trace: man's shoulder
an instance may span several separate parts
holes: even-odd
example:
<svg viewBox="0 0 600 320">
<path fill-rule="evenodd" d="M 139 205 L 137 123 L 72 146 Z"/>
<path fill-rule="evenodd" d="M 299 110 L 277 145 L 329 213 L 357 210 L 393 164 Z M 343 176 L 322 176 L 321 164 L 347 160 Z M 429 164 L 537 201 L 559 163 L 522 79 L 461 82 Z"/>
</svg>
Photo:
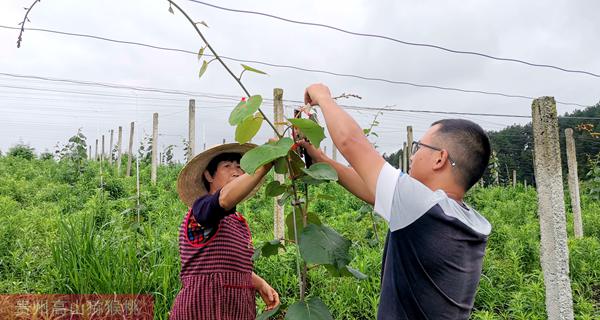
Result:
<svg viewBox="0 0 600 320">
<path fill-rule="evenodd" d="M 491 225 L 489 221 L 475 209 L 463 203 L 460 203 L 450 198 L 446 197 L 437 202 L 441 213 L 450 218 L 456 220 L 473 231 L 485 236 L 489 235 L 491 231 Z"/>
</svg>

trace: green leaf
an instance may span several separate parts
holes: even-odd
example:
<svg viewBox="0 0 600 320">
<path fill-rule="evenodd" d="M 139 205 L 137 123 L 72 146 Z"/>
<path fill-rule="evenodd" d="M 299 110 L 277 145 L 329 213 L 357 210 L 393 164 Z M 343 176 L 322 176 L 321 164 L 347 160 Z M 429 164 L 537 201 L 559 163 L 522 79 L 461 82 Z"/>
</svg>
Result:
<svg viewBox="0 0 600 320">
<path fill-rule="evenodd" d="M 270 197 L 274 197 L 282 194 L 287 190 L 287 186 L 283 185 L 280 184 L 280 182 L 275 180 L 266 185 L 265 192 L 266 196 Z"/>
<path fill-rule="evenodd" d="M 279 311 L 281 306 L 281 303 L 271 310 L 267 311 L 266 311 L 262 313 L 256 317 L 256 320 L 266 320 L 280 312 Z"/>
<path fill-rule="evenodd" d="M 277 255 L 280 248 L 284 248 L 280 240 L 275 239 L 265 243 L 262 247 L 262 255 L 266 257 L 274 255 Z"/>
<path fill-rule="evenodd" d="M 208 62 L 205 60 L 204 60 L 199 72 L 199 78 L 203 77 L 202 76 L 206 71 L 208 66 Z"/>
<path fill-rule="evenodd" d="M 275 239 L 270 241 L 265 242 L 254 250 L 254 252 L 252 256 L 252 260 L 255 261 L 261 256 L 268 257 L 273 255 L 277 255 L 279 251 L 279 248 L 284 248 L 284 247 L 280 240 Z"/>
<path fill-rule="evenodd" d="M 312 178 L 317 180 L 336 181 L 338 180 L 338 176 L 336 171 L 331 165 L 321 162 L 323 163 L 318 163 L 312 164 L 309 169 L 302 169 L 306 174 Z"/>
<path fill-rule="evenodd" d="M 293 140 L 285 136 L 274 144 L 264 144 L 245 153 L 240 162 L 242 169 L 249 174 L 253 174 L 259 167 L 268 163 L 287 154 L 293 144 Z"/>
<path fill-rule="evenodd" d="M 275 173 L 282 174 L 288 173 L 287 172 L 288 168 L 287 165 L 287 161 L 286 157 L 282 157 L 282 158 L 277 159 L 274 164 L 274 167 Z"/>
<path fill-rule="evenodd" d="M 198 57 L 198 61 L 200 61 L 200 59 L 201 59 L 206 48 L 207 47 L 202 47 L 199 51 L 197 57 Z"/>
<path fill-rule="evenodd" d="M 236 125 L 248 117 L 256 112 L 262 103 L 262 97 L 259 95 L 254 95 L 247 100 L 249 101 L 241 101 L 234 109 L 231 113 L 229 118 L 229 122 L 232 126 Z"/>
<path fill-rule="evenodd" d="M 299 241 L 300 252 L 306 262 L 312 264 L 329 264 L 340 268 L 348 264 L 350 260 L 349 249 L 351 245 L 351 241 L 347 239 L 332 229 L 324 225 L 309 224 L 302 232 Z"/>
<path fill-rule="evenodd" d="M 359 210 L 357 211 L 360 213 L 369 213 L 373 211 L 373 209 L 371 205 L 367 204 L 363 204 Z"/>
<path fill-rule="evenodd" d="M 285 319 L 288 320 L 334 320 L 330 313 L 327 307 L 318 297 L 313 297 L 305 302 L 300 301 L 300 302 L 295 303 L 288 308 Z"/>
<path fill-rule="evenodd" d="M 337 198 L 331 195 L 323 194 L 320 194 L 316 195 L 316 198 L 326 200 L 328 200 L 332 201 L 337 200 Z"/>
<path fill-rule="evenodd" d="M 262 71 L 251 67 L 244 64 L 241 64 L 242 66 L 245 70 L 261 74 L 268 74 Z"/>
<path fill-rule="evenodd" d="M 305 164 L 301 157 L 294 151 L 290 150 L 292 151 L 289 151 L 288 155 L 290 158 L 292 170 L 291 177 L 296 178 L 302 175 L 304 175 L 303 169 L 305 168 Z"/>
<path fill-rule="evenodd" d="M 253 116 L 249 116 L 237 125 L 235 133 L 235 139 L 238 143 L 242 144 L 250 141 L 257 134 L 261 127 L 264 119 L 260 113 L 257 113 Z"/>
<path fill-rule="evenodd" d="M 363 133 L 364 135 L 368 135 L 370 133 L 371 129 L 363 129 Z"/>
<path fill-rule="evenodd" d="M 368 276 L 355 269 L 350 267 L 346 265 L 341 267 L 339 269 L 332 265 L 325 265 L 325 267 L 332 276 L 337 277 L 353 277 L 359 280 L 363 280 L 367 278 L 368 278 Z"/>
<path fill-rule="evenodd" d="M 294 240 L 293 212 L 290 212 L 287 216 L 285 220 L 287 235 L 287 239 Z M 302 216 L 300 210 L 297 210 L 296 215 L 296 225 L 297 231 L 299 238 L 304 228 Z M 321 225 L 322 223 L 319 218 L 316 214 L 312 212 L 307 212 L 307 224 Z"/>
<path fill-rule="evenodd" d="M 289 192 L 286 192 L 278 199 L 277 200 L 278 205 L 283 206 L 287 203 L 286 202 L 291 195 Z"/>
<path fill-rule="evenodd" d="M 323 127 L 319 126 L 316 122 L 308 119 L 289 119 L 287 120 L 296 127 L 309 139 L 311 144 L 313 144 L 316 148 L 320 148 L 320 143 L 325 137 L 324 131 Z"/>
</svg>

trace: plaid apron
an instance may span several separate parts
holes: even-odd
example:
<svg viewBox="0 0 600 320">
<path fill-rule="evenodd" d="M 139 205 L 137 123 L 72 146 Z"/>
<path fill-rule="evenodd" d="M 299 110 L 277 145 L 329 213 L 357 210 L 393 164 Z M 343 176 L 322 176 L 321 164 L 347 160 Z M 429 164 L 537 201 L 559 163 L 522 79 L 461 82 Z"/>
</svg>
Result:
<svg viewBox="0 0 600 320">
<path fill-rule="evenodd" d="M 256 319 L 255 290 L 252 285 L 252 274 L 253 266 L 251 258 L 254 250 L 248 225 L 242 215 L 238 213 L 228 215 L 221 220 L 216 230 L 208 230 L 196 223 L 191 210 L 187 214 L 180 228 L 179 237 L 179 248 L 181 260 L 181 277 L 182 287 L 176 298 L 170 313 L 170 320 L 252 320 Z"/>
</svg>

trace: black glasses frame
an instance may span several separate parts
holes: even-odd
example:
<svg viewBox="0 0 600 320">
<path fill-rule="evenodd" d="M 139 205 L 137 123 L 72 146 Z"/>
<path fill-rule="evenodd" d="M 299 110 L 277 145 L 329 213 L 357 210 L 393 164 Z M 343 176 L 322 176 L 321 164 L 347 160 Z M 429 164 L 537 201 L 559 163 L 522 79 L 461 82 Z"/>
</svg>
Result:
<svg viewBox="0 0 600 320">
<path fill-rule="evenodd" d="M 437 151 L 443 151 L 446 149 L 443 149 L 425 144 L 420 142 L 421 141 L 414 141 L 412 142 L 411 151 L 411 155 L 413 155 L 418 151 L 421 146 Z M 456 166 L 456 162 L 451 158 L 449 152 L 448 155 L 448 160 L 453 168 L 454 167 Z"/>
</svg>

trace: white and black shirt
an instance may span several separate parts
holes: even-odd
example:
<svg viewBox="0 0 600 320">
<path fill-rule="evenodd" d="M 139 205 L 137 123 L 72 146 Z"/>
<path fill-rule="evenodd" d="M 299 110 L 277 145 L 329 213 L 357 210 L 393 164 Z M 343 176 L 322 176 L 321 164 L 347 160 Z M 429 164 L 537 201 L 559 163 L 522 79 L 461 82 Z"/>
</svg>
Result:
<svg viewBox="0 0 600 320">
<path fill-rule="evenodd" d="M 433 191 L 415 179 L 386 163 L 379 174 L 376 190 L 375 209 L 389 224 L 389 229 L 384 250 L 382 266 L 381 294 L 378 315 L 379 320 L 392 319 L 468 319 L 474 302 L 475 293 L 479 282 L 487 239 L 491 229 L 490 223 L 475 210 L 448 197 L 444 191 L 440 190 Z"/>
</svg>

